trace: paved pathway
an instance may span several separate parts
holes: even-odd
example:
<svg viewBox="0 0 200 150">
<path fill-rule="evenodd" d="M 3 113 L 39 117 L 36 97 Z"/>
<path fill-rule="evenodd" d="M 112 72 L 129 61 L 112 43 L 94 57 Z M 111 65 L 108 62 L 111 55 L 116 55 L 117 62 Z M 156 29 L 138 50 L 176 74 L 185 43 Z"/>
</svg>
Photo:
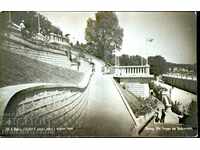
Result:
<svg viewBox="0 0 200 150">
<path fill-rule="evenodd" d="M 111 76 L 106 75 L 102 75 L 101 70 L 101 66 L 102 65 L 95 61 L 96 71 L 91 81 L 89 88 L 89 94 L 87 98 L 88 102 L 88 107 L 83 128 L 84 128 L 80 134 L 84 136 L 131 136 L 131 131 L 134 127 L 134 123 L 116 88 L 114 84 Z"/>
</svg>

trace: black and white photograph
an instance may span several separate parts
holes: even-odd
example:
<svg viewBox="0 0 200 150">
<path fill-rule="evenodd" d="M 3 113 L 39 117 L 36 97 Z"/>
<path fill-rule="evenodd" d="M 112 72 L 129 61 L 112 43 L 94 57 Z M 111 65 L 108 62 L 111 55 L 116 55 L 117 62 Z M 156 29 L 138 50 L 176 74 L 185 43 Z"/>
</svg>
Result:
<svg viewBox="0 0 200 150">
<path fill-rule="evenodd" d="M 0 137 L 37 137 L 53 137 L 57 138 L 82 137 L 171 137 L 198 137 L 197 75 L 197 13 L 193 11 L 160 11 L 154 12 L 148 11 L 35 11 L 0 11 Z"/>
</svg>

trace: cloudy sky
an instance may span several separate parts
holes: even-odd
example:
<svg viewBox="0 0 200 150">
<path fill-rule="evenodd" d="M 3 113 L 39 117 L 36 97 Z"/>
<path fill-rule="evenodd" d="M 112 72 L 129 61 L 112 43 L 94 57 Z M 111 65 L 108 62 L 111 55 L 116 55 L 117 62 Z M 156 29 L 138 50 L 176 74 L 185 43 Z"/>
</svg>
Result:
<svg viewBox="0 0 200 150">
<path fill-rule="evenodd" d="M 166 58 L 167 61 L 178 63 L 196 63 L 196 28 L 195 14 L 192 12 L 116 12 L 118 17 L 120 26 L 124 29 L 124 33 L 123 42 L 121 53 L 127 53 L 125 54 L 135 55 L 137 54 L 146 57 L 148 56 L 161 55 Z M 86 22 L 89 17 L 94 18 L 95 12 L 39 12 L 48 18 L 52 23 L 58 27 L 65 33 L 71 34 L 71 40 L 85 42 L 84 36 L 85 32 Z M 146 39 L 151 39 L 155 39 L 151 42 Z"/>
</svg>

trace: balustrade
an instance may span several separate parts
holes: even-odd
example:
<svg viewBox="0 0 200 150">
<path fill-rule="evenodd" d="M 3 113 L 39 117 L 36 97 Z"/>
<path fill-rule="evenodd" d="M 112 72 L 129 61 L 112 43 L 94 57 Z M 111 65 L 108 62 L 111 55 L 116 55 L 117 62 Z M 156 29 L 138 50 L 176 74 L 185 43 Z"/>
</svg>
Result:
<svg viewBox="0 0 200 150">
<path fill-rule="evenodd" d="M 114 66 L 115 76 L 136 76 L 140 75 L 140 76 L 142 75 L 147 76 L 145 75 L 150 75 L 149 70 L 150 65 L 149 67 L 149 65 L 146 65 L 142 66 Z"/>
</svg>

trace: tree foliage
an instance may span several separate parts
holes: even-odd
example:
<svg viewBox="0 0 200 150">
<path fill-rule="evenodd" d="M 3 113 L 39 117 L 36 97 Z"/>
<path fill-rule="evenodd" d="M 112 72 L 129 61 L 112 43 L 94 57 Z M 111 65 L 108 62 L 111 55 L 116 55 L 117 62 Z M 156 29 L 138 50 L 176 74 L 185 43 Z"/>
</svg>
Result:
<svg viewBox="0 0 200 150">
<path fill-rule="evenodd" d="M 8 14 L 3 14 L 1 11 L 0 16 L 0 44 L 1 46 L 1 42 L 2 44 L 4 39 L 2 35 L 6 32 L 7 32 L 8 20 Z"/>
<path fill-rule="evenodd" d="M 174 67 L 175 68 L 185 69 L 194 73 L 195 75 L 197 72 L 197 67 L 196 63 L 194 64 L 180 64 L 169 62 L 166 61 L 165 58 L 159 55 L 157 56 L 152 56 L 148 57 L 148 62 L 150 66 L 150 73 L 152 74 L 159 75 L 169 72 L 169 69 L 170 67 L 172 71 Z M 182 71 L 182 73 L 180 70 L 177 72 L 185 74 L 187 72 Z"/>
<path fill-rule="evenodd" d="M 103 59 L 107 62 L 109 62 L 111 60 L 112 54 L 112 50 L 116 49 L 120 50 L 121 48 L 122 43 L 123 39 L 123 30 L 119 25 L 118 19 L 115 13 L 113 12 L 97 12 L 95 16 L 95 19 L 89 18 L 87 21 L 87 26 L 85 30 L 85 38 L 87 42 L 87 44 L 92 53 L 98 57 Z"/>
<path fill-rule="evenodd" d="M 143 62 L 143 64 L 146 64 L 146 59 L 138 55 L 134 56 L 134 55 L 131 56 L 124 54 L 123 55 L 119 57 L 120 65 L 123 66 L 130 66 L 141 65 L 141 59 Z"/>
<path fill-rule="evenodd" d="M 173 70 L 175 69 L 173 68 L 182 68 L 183 70 L 183 68 L 189 71 L 191 71 L 195 74 L 197 74 L 197 63 L 193 64 L 180 64 L 168 62 L 167 64 L 169 69 L 170 67 L 172 71 Z M 181 73 L 180 69 L 178 72 Z M 183 71 L 182 73 L 184 73 Z"/>
<path fill-rule="evenodd" d="M 40 30 L 40 34 L 41 33 L 44 35 L 48 35 L 49 33 L 53 33 L 57 34 L 62 35 L 62 31 L 57 27 L 53 25 L 52 24 L 46 17 L 34 11 L 13 11 L 11 12 L 10 13 L 12 22 L 18 25 L 20 24 L 21 20 L 24 20 L 25 25 L 27 30 L 29 30 L 31 34 L 35 34 L 39 32 L 37 31 Z M 2 19 L 3 17 L 5 21 L 6 19 L 7 21 L 2 22 L 0 23 L 5 25 L 8 21 L 8 14 L 10 12 L 3 12 L 0 14 Z M 39 16 L 40 28 L 40 29 L 38 29 L 38 18 Z"/>
<path fill-rule="evenodd" d="M 150 66 L 150 73 L 156 75 L 160 75 L 166 73 L 168 70 L 167 62 L 166 62 L 165 58 L 159 55 L 155 56 L 152 56 L 148 57 L 148 62 Z"/>
</svg>

